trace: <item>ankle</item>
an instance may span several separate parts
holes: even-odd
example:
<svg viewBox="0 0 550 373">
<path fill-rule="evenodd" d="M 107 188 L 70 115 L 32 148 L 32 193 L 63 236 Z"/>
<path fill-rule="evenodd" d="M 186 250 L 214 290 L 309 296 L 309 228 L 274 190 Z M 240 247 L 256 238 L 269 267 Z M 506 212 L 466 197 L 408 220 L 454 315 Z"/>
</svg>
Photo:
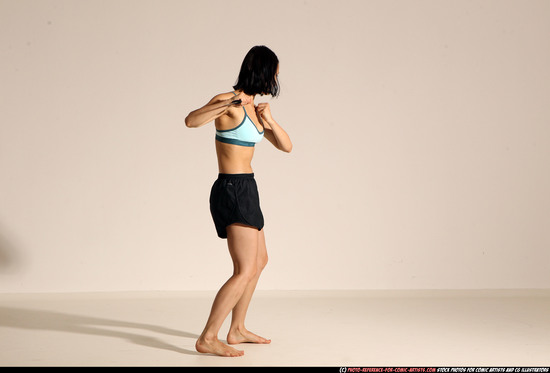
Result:
<svg viewBox="0 0 550 373">
<path fill-rule="evenodd" d="M 218 339 L 217 335 L 213 333 L 203 332 L 198 339 L 200 341 L 210 342 L 217 341 Z"/>
<path fill-rule="evenodd" d="M 234 325 L 230 326 L 229 333 L 233 333 L 237 332 L 241 333 L 247 330 L 246 329 L 242 324 L 240 325 Z"/>
</svg>

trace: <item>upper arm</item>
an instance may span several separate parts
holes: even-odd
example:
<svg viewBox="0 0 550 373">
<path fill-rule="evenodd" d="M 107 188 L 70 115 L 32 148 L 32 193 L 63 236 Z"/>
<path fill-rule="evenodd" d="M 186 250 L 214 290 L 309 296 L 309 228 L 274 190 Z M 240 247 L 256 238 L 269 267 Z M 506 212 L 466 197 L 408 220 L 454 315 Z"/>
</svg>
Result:
<svg viewBox="0 0 550 373">
<path fill-rule="evenodd" d="M 195 110 L 195 111 L 206 110 L 208 106 L 224 100 L 223 96 L 225 95 L 223 94 L 218 94 L 212 98 L 205 104 L 201 107 Z"/>
<path fill-rule="evenodd" d="M 205 104 L 199 108 L 194 110 L 189 113 L 186 119 L 186 123 L 195 123 L 187 126 L 194 127 L 199 127 L 217 118 L 220 115 L 215 115 L 212 118 L 212 111 L 216 110 L 216 106 L 212 107 L 212 105 L 225 100 L 229 97 L 227 93 L 223 93 L 217 95 L 212 98 Z"/>
<path fill-rule="evenodd" d="M 192 113 L 202 111 L 208 111 L 208 106 L 228 99 L 230 95 L 226 93 L 220 93 L 222 94 L 218 94 L 213 97 L 205 104 L 199 108 L 191 112 Z"/>
<path fill-rule="evenodd" d="M 223 93 L 222 94 L 218 94 L 211 99 L 205 106 L 219 102 L 224 100 L 227 99 L 227 94 Z"/>
</svg>

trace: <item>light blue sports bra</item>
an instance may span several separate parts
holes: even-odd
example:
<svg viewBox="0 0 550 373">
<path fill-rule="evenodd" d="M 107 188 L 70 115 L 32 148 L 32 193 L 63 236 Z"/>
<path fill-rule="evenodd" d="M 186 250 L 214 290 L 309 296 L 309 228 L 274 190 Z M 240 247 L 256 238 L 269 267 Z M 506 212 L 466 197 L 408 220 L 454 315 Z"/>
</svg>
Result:
<svg viewBox="0 0 550 373">
<path fill-rule="evenodd" d="M 215 139 L 221 142 L 243 146 L 254 147 L 256 143 L 260 142 L 264 136 L 264 129 L 260 132 L 247 114 L 246 110 L 243 105 L 243 108 L 245 115 L 241 123 L 237 126 L 228 130 L 216 130 L 216 134 Z M 234 91 L 235 96 L 237 95 Z"/>
</svg>

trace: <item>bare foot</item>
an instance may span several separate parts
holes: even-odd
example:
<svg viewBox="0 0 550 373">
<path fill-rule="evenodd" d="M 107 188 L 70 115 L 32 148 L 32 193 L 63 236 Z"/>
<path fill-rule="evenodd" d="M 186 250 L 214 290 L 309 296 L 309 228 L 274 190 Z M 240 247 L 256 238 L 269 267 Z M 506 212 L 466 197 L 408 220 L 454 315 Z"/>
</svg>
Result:
<svg viewBox="0 0 550 373">
<path fill-rule="evenodd" d="M 198 352 L 203 353 L 210 353 L 226 357 L 235 357 L 244 355 L 244 351 L 237 350 L 220 342 L 217 338 L 213 339 L 205 339 L 202 335 L 197 341 L 195 347 Z"/>
<path fill-rule="evenodd" d="M 229 331 L 227 338 L 227 342 L 230 344 L 248 343 L 269 344 L 271 340 L 259 336 L 243 328 L 241 329 L 233 329 Z"/>
</svg>

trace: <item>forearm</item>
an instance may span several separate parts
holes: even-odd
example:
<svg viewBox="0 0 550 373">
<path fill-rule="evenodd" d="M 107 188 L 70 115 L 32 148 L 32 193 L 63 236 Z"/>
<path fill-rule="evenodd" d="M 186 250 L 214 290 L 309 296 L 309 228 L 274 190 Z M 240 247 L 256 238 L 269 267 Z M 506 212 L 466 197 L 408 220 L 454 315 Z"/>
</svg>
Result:
<svg viewBox="0 0 550 373">
<path fill-rule="evenodd" d="M 279 124 L 274 120 L 270 119 L 267 123 L 271 130 L 278 144 L 278 149 L 289 153 L 292 149 L 292 143 L 289 136 Z"/>
<path fill-rule="evenodd" d="M 199 109 L 192 111 L 188 115 L 185 119 L 185 123 L 187 127 L 194 128 L 200 127 L 216 119 L 227 112 L 232 101 L 231 98 L 227 100 L 223 100 L 208 104 Z"/>
</svg>

